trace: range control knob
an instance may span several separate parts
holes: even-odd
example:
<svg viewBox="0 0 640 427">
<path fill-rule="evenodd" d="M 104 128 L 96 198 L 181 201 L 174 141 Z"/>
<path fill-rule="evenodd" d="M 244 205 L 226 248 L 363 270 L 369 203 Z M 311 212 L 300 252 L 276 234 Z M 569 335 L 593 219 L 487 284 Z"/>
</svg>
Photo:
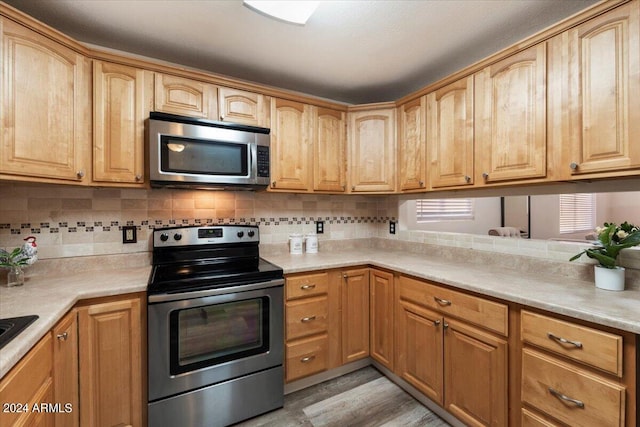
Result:
<svg viewBox="0 0 640 427">
<path fill-rule="evenodd" d="M 244 232 L 242 231 L 238 231 L 237 233 L 237 237 L 240 238 L 242 238 L 244 236 Z"/>
<path fill-rule="evenodd" d="M 179 233 L 175 233 L 173 237 L 174 237 L 174 240 L 178 241 L 182 239 L 182 235 Z"/>
<path fill-rule="evenodd" d="M 253 237 L 255 234 L 256 233 L 252 230 L 250 230 L 249 232 L 248 230 L 248 235 L 249 237 Z"/>
<path fill-rule="evenodd" d="M 164 242 L 168 240 L 169 236 L 167 233 L 162 233 L 160 236 L 160 240 Z"/>
</svg>

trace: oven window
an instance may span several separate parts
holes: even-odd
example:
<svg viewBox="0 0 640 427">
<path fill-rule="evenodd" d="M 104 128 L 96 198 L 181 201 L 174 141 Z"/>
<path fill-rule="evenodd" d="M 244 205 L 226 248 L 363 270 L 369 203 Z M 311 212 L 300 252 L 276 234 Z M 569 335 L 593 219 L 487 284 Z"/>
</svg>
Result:
<svg viewBox="0 0 640 427">
<path fill-rule="evenodd" d="M 186 309 L 172 312 L 171 317 L 171 367 L 172 375 L 266 352 L 269 348 L 269 301 L 268 296 L 252 299 Z"/>
<path fill-rule="evenodd" d="M 161 155 L 161 167 L 163 172 L 185 173 L 209 175 L 242 176 L 248 176 L 248 144 L 240 144 L 217 141 L 193 139 L 162 135 L 160 147 Z"/>
</svg>

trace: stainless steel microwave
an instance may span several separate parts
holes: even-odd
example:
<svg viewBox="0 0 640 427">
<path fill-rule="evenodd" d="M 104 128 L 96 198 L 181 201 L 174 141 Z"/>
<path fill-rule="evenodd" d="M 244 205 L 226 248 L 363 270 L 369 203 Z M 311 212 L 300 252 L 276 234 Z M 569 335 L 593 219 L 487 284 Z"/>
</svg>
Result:
<svg viewBox="0 0 640 427">
<path fill-rule="evenodd" d="M 155 187 L 181 187 L 215 189 L 240 189 L 257 190 L 266 188 L 270 181 L 270 144 L 269 129 L 207 120 L 162 113 L 152 112 L 148 124 L 150 184 Z"/>
</svg>

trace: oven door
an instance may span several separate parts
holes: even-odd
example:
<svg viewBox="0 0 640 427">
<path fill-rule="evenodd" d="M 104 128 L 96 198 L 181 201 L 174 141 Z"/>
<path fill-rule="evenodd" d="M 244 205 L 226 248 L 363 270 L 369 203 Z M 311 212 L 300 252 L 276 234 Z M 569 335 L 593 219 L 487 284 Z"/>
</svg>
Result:
<svg viewBox="0 0 640 427">
<path fill-rule="evenodd" d="M 149 295 L 148 312 L 148 397 L 150 402 L 159 399 L 239 377 L 283 364 L 284 346 L 283 279 L 268 282 L 176 294 Z"/>
</svg>

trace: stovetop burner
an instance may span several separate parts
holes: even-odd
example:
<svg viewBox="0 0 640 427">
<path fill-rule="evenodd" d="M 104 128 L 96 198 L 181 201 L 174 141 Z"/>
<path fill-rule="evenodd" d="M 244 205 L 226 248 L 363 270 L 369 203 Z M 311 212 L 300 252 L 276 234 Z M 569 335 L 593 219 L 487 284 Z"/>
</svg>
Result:
<svg viewBox="0 0 640 427">
<path fill-rule="evenodd" d="M 220 226 L 194 226 L 158 229 L 154 231 L 153 267 L 148 285 L 148 293 L 152 294 L 181 292 L 254 283 L 283 278 L 283 270 L 259 257 L 259 231 L 257 226 L 218 225 Z"/>
</svg>

